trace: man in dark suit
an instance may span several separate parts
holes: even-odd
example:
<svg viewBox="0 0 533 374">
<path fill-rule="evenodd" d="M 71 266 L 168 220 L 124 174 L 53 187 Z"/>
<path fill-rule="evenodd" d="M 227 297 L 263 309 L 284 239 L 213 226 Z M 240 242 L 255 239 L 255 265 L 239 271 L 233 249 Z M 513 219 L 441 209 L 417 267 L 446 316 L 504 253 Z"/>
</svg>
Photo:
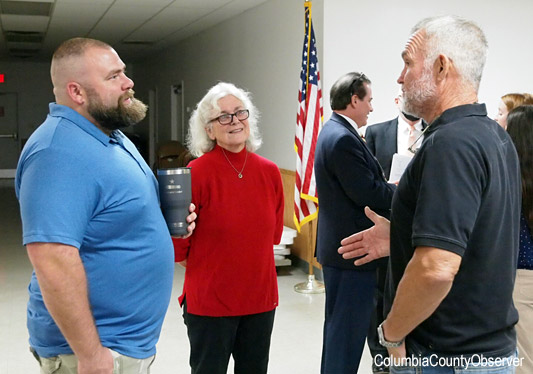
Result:
<svg viewBox="0 0 533 374">
<path fill-rule="evenodd" d="M 422 134 L 425 124 L 421 119 L 408 114 L 401 111 L 402 103 L 402 97 L 401 93 L 395 99 L 395 103 L 399 110 L 399 116 L 391 120 L 368 126 L 365 133 L 365 139 L 368 147 L 378 160 L 384 171 L 386 178 L 389 179 L 393 155 L 397 153 L 411 156 L 415 154 L 407 149 L 413 145 L 411 149 L 415 150 L 421 145 L 423 138 Z"/>
<path fill-rule="evenodd" d="M 373 110 L 371 103 L 372 97 L 371 82 L 364 74 L 353 72 L 345 75 L 338 79 L 333 86 L 330 93 L 330 104 L 334 113 L 320 132 L 315 153 L 315 172 L 319 202 L 317 245 L 317 257 L 323 268 L 324 279 L 326 288 L 326 303 L 321 374 L 353 374 L 357 373 L 374 306 L 374 296 L 376 285 L 376 271 L 379 261 L 374 261 L 367 265 L 356 267 L 353 261 L 345 260 L 337 251 L 343 238 L 372 226 L 372 222 L 365 216 L 364 207 L 369 206 L 385 215 L 389 215 L 394 186 L 387 183 L 380 166 L 361 138 L 357 129 L 367 124 L 368 114 Z"/>
</svg>

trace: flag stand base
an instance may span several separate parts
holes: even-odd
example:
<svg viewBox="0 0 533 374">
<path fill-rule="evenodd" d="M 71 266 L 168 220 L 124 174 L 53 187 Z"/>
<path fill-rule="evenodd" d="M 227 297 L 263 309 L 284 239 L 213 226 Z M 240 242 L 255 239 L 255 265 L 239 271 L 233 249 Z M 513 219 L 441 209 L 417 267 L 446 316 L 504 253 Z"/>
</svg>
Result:
<svg viewBox="0 0 533 374">
<path fill-rule="evenodd" d="M 294 288 L 295 291 L 300 293 L 309 294 L 320 294 L 325 292 L 325 287 L 323 283 L 315 280 L 315 276 L 313 274 L 309 275 L 308 274 L 308 278 L 307 282 L 303 282 L 295 285 Z"/>
</svg>

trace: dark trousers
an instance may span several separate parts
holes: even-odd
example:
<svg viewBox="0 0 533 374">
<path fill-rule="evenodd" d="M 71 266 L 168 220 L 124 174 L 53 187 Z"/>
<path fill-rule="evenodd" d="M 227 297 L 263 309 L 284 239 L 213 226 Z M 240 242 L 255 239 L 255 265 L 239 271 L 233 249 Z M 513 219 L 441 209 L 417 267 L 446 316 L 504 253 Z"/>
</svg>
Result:
<svg viewBox="0 0 533 374">
<path fill-rule="evenodd" d="M 275 310 L 268 312 L 250 315 L 231 317 L 212 317 L 200 316 L 187 313 L 186 304 L 184 304 L 184 321 L 187 327 L 190 344 L 190 365 L 192 374 L 226 374 L 230 357 L 233 356 L 235 364 L 234 369 L 234 374 L 267 374 L 271 336 L 274 320 Z"/>
<path fill-rule="evenodd" d="M 321 374 L 356 374 L 359 366 L 374 307 L 374 299 L 376 284 L 376 271 L 365 271 L 345 270 L 331 267 L 323 266 L 323 272 L 326 290 L 325 321 L 324 326 Z M 369 373 L 370 369 L 363 372 Z"/>
<path fill-rule="evenodd" d="M 372 317 L 367 339 L 367 343 L 373 359 L 376 355 L 381 354 L 381 357 L 388 357 L 388 353 L 387 349 L 379 344 L 379 340 L 377 332 L 377 328 L 384 320 L 384 295 L 386 280 L 388 266 L 388 262 L 384 262 L 377 267 L 377 284 L 374 301 L 375 307 Z"/>
</svg>

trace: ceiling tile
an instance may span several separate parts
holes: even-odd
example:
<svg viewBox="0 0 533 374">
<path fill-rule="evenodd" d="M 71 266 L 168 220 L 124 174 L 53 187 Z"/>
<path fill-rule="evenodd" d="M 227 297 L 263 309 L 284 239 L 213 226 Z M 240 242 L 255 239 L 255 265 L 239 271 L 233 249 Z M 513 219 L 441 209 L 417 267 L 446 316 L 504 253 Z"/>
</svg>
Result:
<svg viewBox="0 0 533 374">
<path fill-rule="evenodd" d="M 3 31 L 31 31 L 42 32 L 46 31 L 50 18 L 43 16 L 33 16 L 11 15 L 6 15 L 2 14 L 0 17 L 2 23 L 2 27 Z"/>
<path fill-rule="evenodd" d="M 170 4 L 174 2 L 174 0 L 121 0 L 117 0 L 113 3 L 115 7 L 120 6 L 124 7 L 139 6 L 146 6 L 148 2 L 150 6 L 165 6 Z"/>
<path fill-rule="evenodd" d="M 171 7 L 184 7 L 206 9 L 216 9 L 220 7 L 230 3 L 235 0 L 179 0 L 172 3 Z"/>
<path fill-rule="evenodd" d="M 27 15 L 33 15 L 50 16 L 51 11 L 53 4 L 45 2 L 36 2 L 34 1 L 30 2 L 10 1 L 0 1 L 1 13 L 4 14 Z"/>
<path fill-rule="evenodd" d="M 125 38 L 128 40 L 143 40 L 158 41 L 162 39 L 202 17 L 204 12 L 200 10 L 191 8 L 175 8 L 159 14 L 137 29 Z"/>
<path fill-rule="evenodd" d="M 105 4 L 110 5 L 116 0 L 55 0 L 56 6 L 58 5 L 69 4 L 88 5 L 93 4 L 101 5 Z"/>
<path fill-rule="evenodd" d="M 12 0 L 10 1 L 19 2 L 33 2 L 50 3 L 54 3 L 55 0 Z"/>
<path fill-rule="evenodd" d="M 3 31 L 9 30 L 27 32 L 46 32 L 39 56 L 40 61 L 48 61 L 58 44 L 69 38 L 77 36 L 87 36 L 102 40 L 112 45 L 125 60 L 142 58 L 146 54 L 153 53 L 204 30 L 260 4 L 267 0 L 54 0 L 7 0 L 13 1 L 54 3 L 50 22 L 47 17 L 4 15 L 0 16 Z M 8 58 L 5 36 L 0 32 L 0 61 Z M 132 41 L 154 41 L 153 45 L 124 44 L 123 40 Z"/>
</svg>

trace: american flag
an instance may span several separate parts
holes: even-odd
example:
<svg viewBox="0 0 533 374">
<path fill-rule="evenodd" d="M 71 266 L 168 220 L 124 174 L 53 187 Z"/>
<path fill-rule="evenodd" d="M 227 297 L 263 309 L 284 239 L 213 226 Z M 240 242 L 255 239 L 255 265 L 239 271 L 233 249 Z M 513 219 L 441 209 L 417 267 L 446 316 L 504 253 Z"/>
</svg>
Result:
<svg viewBox="0 0 533 374">
<path fill-rule="evenodd" d="M 314 156 L 318 134 L 322 126 L 323 118 L 322 93 L 320 86 L 320 78 L 316 46 L 316 42 L 311 19 L 311 2 L 305 2 L 305 34 L 302 58 L 302 67 L 300 77 L 300 88 L 298 96 L 299 106 L 297 118 L 295 141 L 295 149 L 297 156 L 295 183 L 294 218 L 296 228 L 300 231 L 301 226 L 315 218 L 318 212 L 318 205 L 314 169 Z"/>
</svg>

